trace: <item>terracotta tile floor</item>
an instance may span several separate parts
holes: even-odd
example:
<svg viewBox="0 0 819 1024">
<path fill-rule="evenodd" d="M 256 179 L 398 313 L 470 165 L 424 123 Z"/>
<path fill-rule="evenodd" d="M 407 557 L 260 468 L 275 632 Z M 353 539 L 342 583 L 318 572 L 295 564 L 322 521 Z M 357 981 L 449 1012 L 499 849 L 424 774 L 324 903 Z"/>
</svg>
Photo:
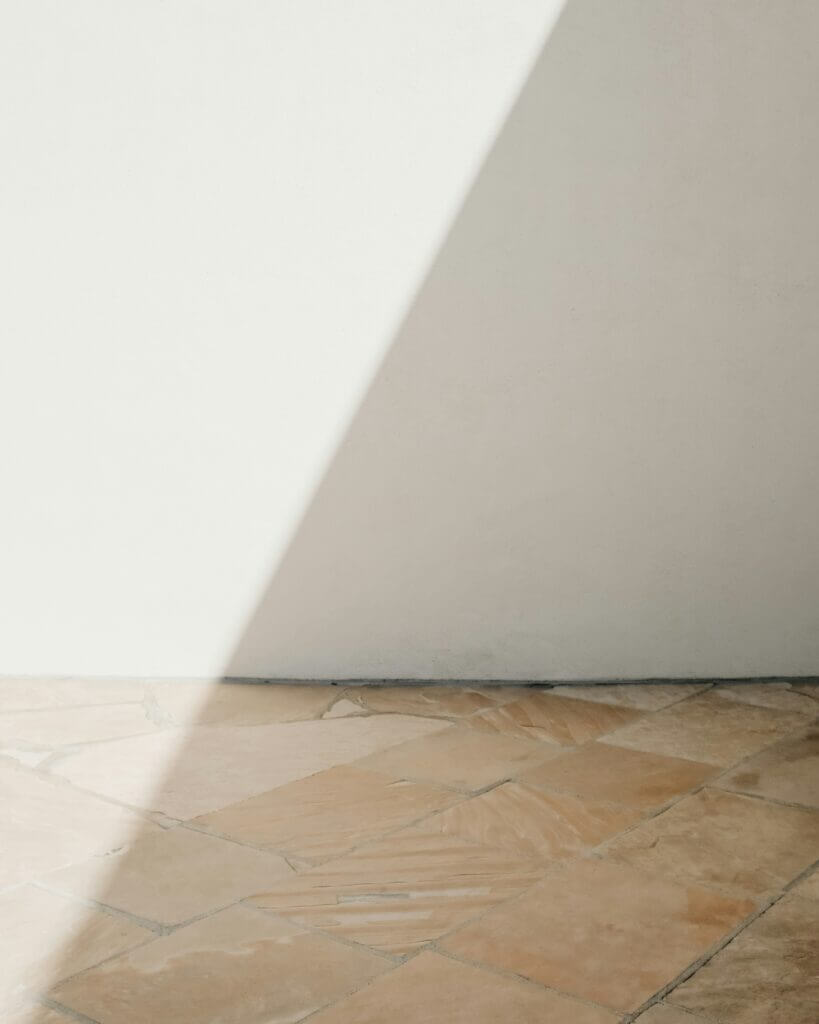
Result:
<svg viewBox="0 0 819 1024">
<path fill-rule="evenodd" d="M 6 680 L 0 684 L 0 1016 L 1 1024 L 288 1024 L 616 1024 L 818 1024 L 819 1001 L 819 687 L 806 683 L 522 687 L 320 686 Z"/>
</svg>

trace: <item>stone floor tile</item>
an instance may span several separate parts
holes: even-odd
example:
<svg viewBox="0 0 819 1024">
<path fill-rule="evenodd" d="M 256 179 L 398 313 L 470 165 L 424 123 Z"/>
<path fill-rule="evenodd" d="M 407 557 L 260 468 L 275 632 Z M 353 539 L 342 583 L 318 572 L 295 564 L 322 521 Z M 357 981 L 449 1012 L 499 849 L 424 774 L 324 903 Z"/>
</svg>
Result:
<svg viewBox="0 0 819 1024">
<path fill-rule="evenodd" d="M 796 885 L 792 891 L 794 895 L 804 898 L 819 901 L 819 868 L 814 873 Z"/>
<path fill-rule="evenodd" d="M 502 848 L 531 859 L 554 860 L 570 856 L 594 846 L 640 819 L 640 811 L 613 804 L 594 802 L 562 793 L 548 793 L 515 783 L 506 783 L 488 792 L 428 818 L 417 827 L 421 831 L 459 837 L 475 843 Z"/>
<path fill-rule="evenodd" d="M 128 804 L 162 812 L 186 820 L 342 763 L 347 763 L 384 748 L 448 727 L 437 721 L 405 716 L 384 715 L 371 717 L 285 723 L 256 726 L 215 726 L 184 729 L 167 729 L 159 733 L 100 744 L 72 753 L 52 769 L 82 787 Z"/>
<path fill-rule="evenodd" d="M 541 743 L 504 736 L 487 734 L 461 726 L 450 726 L 443 731 L 398 745 L 356 763 L 356 767 L 381 773 L 396 778 L 405 778 L 442 784 L 473 791 L 510 778 L 551 758 L 559 752 L 559 748 Z"/>
<path fill-rule="evenodd" d="M 783 710 L 800 712 L 810 716 L 819 716 L 819 709 L 809 696 L 791 688 L 790 684 L 785 682 L 761 682 L 745 684 L 723 684 L 711 691 L 720 698 Z"/>
<path fill-rule="evenodd" d="M 148 688 L 149 700 L 153 704 L 158 720 L 177 725 L 256 725 L 318 718 L 339 695 L 340 688 L 326 685 L 230 682 L 226 681 L 206 683 L 184 681 L 152 682 Z"/>
<path fill-rule="evenodd" d="M 605 856 L 629 864 L 635 868 L 674 879 L 717 886 L 745 895 L 761 897 L 782 888 L 819 858 L 819 812 L 784 806 L 712 789 L 706 789 L 679 802 L 667 810 L 607 844 Z"/>
<path fill-rule="evenodd" d="M 32 746 L 54 749 L 68 745 L 102 741 L 157 731 L 157 725 L 149 719 L 142 703 L 121 704 L 99 705 L 80 709 L 64 708 L 6 713 L 0 714 L 0 746 Z"/>
<path fill-rule="evenodd" d="M 713 684 L 709 682 L 695 683 L 659 684 L 640 683 L 636 684 L 618 684 L 566 685 L 555 687 L 554 693 L 561 696 L 600 702 L 645 711 L 657 710 L 680 701 L 710 688 Z"/>
<path fill-rule="evenodd" d="M 729 766 L 805 725 L 808 717 L 799 712 L 785 711 L 725 699 L 708 692 L 655 712 L 607 737 L 606 743 L 725 766 Z"/>
<path fill-rule="evenodd" d="M 103 960 L 154 938 L 154 933 L 128 920 L 95 910 L 59 895 L 26 885 L 0 895 L 0 918 L 3 940 L 0 961 L 0 1020 L 3 1009 L 17 1009 L 40 987 L 47 986 L 98 963 Z"/>
<path fill-rule="evenodd" d="M 711 1022 L 700 1016 L 695 1015 L 664 1003 L 654 1005 L 638 1017 L 638 1024 L 711 1024 Z"/>
<path fill-rule="evenodd" d="M 310 1018 L 310 1024 L 384 1024 L 389 1020 L 404 1024 L 617 1024 L 619 1017 L 609 1011 L 589 1006 L 518 979 L 490 973 L 431 952 L 423 952 L 390 973 L 382 975 L 364 989 Z"/>
<path fill-rule="evenodd" d="M 596 742 L 566 752 L 522 775 L 519 779 L 529 785 L 572 793 L 589 799 L 608 801 L 643 809 L 660 806 L 701 784 L 719 771 L 717 767 L 674 757 L 611 746 L 604 742 Z"/>
<path fill-rule="evenodd" d="M 654 877 L 611 862 L 577 859 L 550 874 L 522 897 L 495 909 L 442 941 L 441 947 L 459 956 L 509 970 L 561 991 L 621 1011 L 634 1010 L 739 923 L 753 908 L 752 902 L 728 898 L 715 892 Z"/>
<path fill-rule="evenodd" d="M 118 848 L 138 835 L 160 828 L 136 813 L 32 772 L 9 761 L 0 762 L 0 888 L 18 884 L 77 861 Z"/>
<path fill-rule="evenodd" d="M 669 994 L 666 1001 L 717 1021 L 732 1024 L 816 1024 L 819 1002 L 819 904 L 793 897 L 786 897 L 753 922 L 693 976 Z"/>
<path fill-rule="evenodd" d="M 819 682 L 804 682 L 791 682 L 791 688 L 795 691 L 809 696 L 816 700 L 819 700 Z"/>
<path fill-rule="evenodd" d="M 374 712 L 389 712 L 424 716 L 455 717 L 468 716 L 483 709 L 495 706 L 499 702 L 496 698 L 473 688 L 446 685 L 424 686 L 401 685 L 397 686 L 363 686 L 346 688 L 346 696 Z"/>
<path fill-rule="evenodd" d="M 304 860 L 319 860 L 340 855 L 365 842 L 456 802 L 460 797 L 451 791 L 427 784 L 407 782 L 344 764 L 288 784 L 194 820 L 194 825 L 251 845 L 282 852 Z"/>
<path fill-rule="evenodd" d="M 455 837 L 426 834 L 411 827 L 347 855 L 311 869 L 251 898 L 253 904 L 276 911 L 288 918 L 394 955 L 403 955 L 532 884 L 542 874 L 543 866 L 497 849 L 475 845 Z"/>
<path fill-rule="evenodd" d="M 69 1017 L 62 1013 L 39 1004 L 32 1004 L 0 1016 L 0 1023 L 5 1024 L 67 1024 L 76 1018 Z"/>
<path fill-rule="evenodd" d="M 639 719 L 642 713 L 628 708 L 558 696 L 549 691 L 525 697 L 494 709 L 482 712 L 468 720 L 469 727 L 508 736 L 540 740 L 563 745 L 575 745 L 589 741 Z"/>
<path fill-rule="evenodd" d="M 52 708 L 141 702 L 145 693 L 145 682 L 139 681 L 108 679 L 88 679 L 84 680 L 21 678 L 0 678 L 0 712 L 47 709 Z"/>
<path fill-rule="evenodd" d="M 819 808 L 819 728 L 813 727 L 802 733 L 786 739 L 753 757 L 736 768 L 721 779 L 717 785 L 731 790 L 758 795 L 767 798 Z"/>
<path fill-rule="evenodd" d="M 112 855 L 92 859 L 47 876 L 43 881 L 49 888 L 98 902 L 160 924 L 173 925 L 226 906 L 293 873 L 282 858 L 179 827 L 146 836 Z"/>
<path fill-rule="evenodd" d="M 324 719 L 329 719 L 341 717 L 346 717 L 350 715 L 359 715 L 367 713 L 367 709 L 361 704 L 356 703 L 348 698 L 344 697 L 334 703 L 321 717 Z"/>
<path fill-rule="evenodd" d="M 391 966 L 388 961 L 367 951 L 352 948 L 248 908 L 234 907 L 188 926 L 57 986 L 51 994 L 55 1000 L 103 1024 L 120 1024 L 229 1022 L 235 1024 L 290 1024 L 359 987 Z"/>
</svg>

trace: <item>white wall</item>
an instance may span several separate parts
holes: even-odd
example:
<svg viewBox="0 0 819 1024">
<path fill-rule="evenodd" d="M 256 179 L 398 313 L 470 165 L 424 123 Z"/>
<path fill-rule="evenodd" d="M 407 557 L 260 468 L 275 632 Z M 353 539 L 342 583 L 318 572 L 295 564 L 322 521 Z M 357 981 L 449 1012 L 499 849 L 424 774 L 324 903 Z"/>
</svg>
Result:
<svg viewBox="0 0 819 1024">
<path fill-rule="evenodd" d="M 0 100 L 3 122 L 3 467 L 0 674 L 55 674 L 558 678 L 819 673 L 819 414 L 817 410 L 817 69 L 813 51 L 819 7 L 799 0 L 570 0 L 552 31 L 559 2 L 490 0 L 157 2 L 15 0 L 0 6 Z"/>
</svg>

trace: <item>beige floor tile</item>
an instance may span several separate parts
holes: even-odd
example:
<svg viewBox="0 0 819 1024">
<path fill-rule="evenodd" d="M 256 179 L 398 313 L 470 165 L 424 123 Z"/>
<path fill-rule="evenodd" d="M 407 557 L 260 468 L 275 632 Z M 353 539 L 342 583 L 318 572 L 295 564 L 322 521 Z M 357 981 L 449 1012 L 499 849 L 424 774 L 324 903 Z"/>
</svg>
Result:
<svg viewBox="0 0 819 1024">
<path fill-rule="evenodd" d="M 816 1024 L 819 997 L 819 904 L 787 896 L 751 924 L 709 962 L 667 997 L 667 1001 L 718 1021 L 733 1024 Z"/>
<path fill-rule="evenodd" d="M 123 704 L 90 706 L 82 709 L 65 708 L 7 713 L 0 714 L 0 746 L 23 746 L 30 745 L 54 749 L 71 744 L 95 742 L 157 731 L 157 727 L 148 717 L 142 704 Z"/>
<path fill-rule="evenodd" d="M 711 1024 L 706 1019 L 698 1015 L 693 1015 L 688 1012 L 666 1004 L 656 1004 L 638 1018 L 639 1024 Z"/>
<path fill-rule="evenodd" d="M 58 986 L 52 994 L 57 1001 L 103 1024 L 171 1024 L 203 1024 L 208 1021 L 235 1024 L 290 1024 L 362 985 L 391 965 L 381 957 L 337 943 L 250 909 L 236 907 L 204 919 Z"/>
<path fill-rule="evenodd" d="M 639 719 L 642 712 L 611 705 L 558 696 L 548 693 L 539 693 L 478 714 L 468 721 L 469 727 L 491 733 L 496 732 L 502 735 L 539 740 L 562 745 L 574 745 L 584 743 Z"/>
<path fill-rule="evenodd" d="M 30 886 L 24 886 L 0 895 L 0 917 L 3 941 L 0 959 L 0 1010 L 17 1007 L 38 988 L 48 986 L 125 950 L 153 939 L 154 934 L 130 921 L 88 908 L 73 900 Z"/>
<path fill-rule="evenodd" d="M 346 717 L 350 715 L 358 715 L 367 713 L 367 709 L 361 704 L 356 703 L 348 698 L 344 697 L 335 702 L 322 716 L 323 719 L 329 719 L 341 717 Z"/>
<path fill-rule="evenodd" d="M 59 1012 L 38 1004 L 34 1004 L 0 1016 L 0 1023 L 5 1024 L 68 1024 L 73 1019 Z"/>
<path fill-rule="evenodd" d="M 782 888 L 819 858 L 819 813 L 805 809 L 788 807 L 716 790 L 705 790 L 682 801 L 607 845 L 606 856 L 631 865 L 636 868 L 674 879 L 718 886 L 741 894 L 759 897 Z"/>
<path fill-rule="evenodd" d="M 815 900 L 819 901 L 819 868 L 814 873 L 801 882 L 792 890 L 793 894 L 802 898 Z"/>
<path fill-rule="evenodd" d="M 454 837 L 427 834 L 411 828 L 308 871 L 251 898 L 255 905 L 277 911 L 291 919 L 392 954 L 402 955 L 433 939 L 498 902 L 522 891 L 542 874 L 543 867 L 501 850 L 479 846 Z"/>
<path fill-rule="evenodd" d="M 425 716 L 458 717 L 468 716 L 483 709 L 495 706 L 498 699 L 476 689 L 448 685 L 426 686 L 403 685 L 399 686 L 371 686 L 351 687 L 346 690 L 347 697 L 363 705 L 371 711 L 399 713 Z"/>
<path fill-rule="evenodd" d="M 806 695 L 792 689 L 788 683 L 773 681 L 747 684 L 725 684 L 714 689 L 712 693 L 721 698 L 783 710 L 800 712 L 810 716 L 819 715 L 819 707 Z"/>
<path fill-rule="evenodd" d="M 800 683 L 792 682 L 790 687 L 795 691 L 809 696 L 816 700 L 819 700 L 819 682 L 804 682 Z"/>
<path fill-rule="evenodd" d="M 787 739 L 760 753 L 736 768 L 720 780 L 719 786 L 735 791 L 754 794 L 771 799 L 819 808 L 819 728 L 813 727 L 803 733 Z"/>
<path fill-rule="evenodd" d="M 586 1005 L 520 980 L 490 973 L 430 952 L 424 952 L 390 973 L 381 976 L 364 989 L 311 1018 L 311 1024 L 385 1024 L 389 1020 L 404 1024 L 615 1024 L 620 1019 L 611 1012 Z"/>
<path fill-rule="evenodd" d="M 646 711 L 658 710 L 706 690 L 713 685 L 709 682 L 702 683 L 662 684 L 615 684 L 567 685 L 556 687 L 553 692 L 557 695 L 593 701 Z"/>
<path fill-rule="evenodd" d="M 395 746 L 383 752 L 358 761 L 355 767 L 378 772 L 393 777 L 440 783 L 465 790 L 477 790 L 494 783 L 512 778 L 556 755 L 560 748 L 531 741 L 480 732 L 461 726 L 451 726 L 440 732 Z"/>
<path fill-rule="evenodd" d="M 158 720 L 177 725 L 256 725 L 318 718 L 340 693 L 340 688 L 324 685 L 226 682 L 204 683 L 182 681 L 153 682 L 148 686 L 149 699 L 153 703 Z"/>
<path fill-rule="evenodd" d="M 731 899 L 707 890 L 652 877 L 610 862 L 579 859 L 552 873 L 522 897 L 498 908 L 442 941 L 443 948 L 461 956 L 507 969 L 562 991 L 622 1011 L 635 1009 L 735 926 L 754 908 L 752 902 Z"/>
<path fill-rule="evenodd" d="M 160 733 L 99 744 L 71 754 L 54 767 L 55 771 L 82 787 L 132 805 L 157 810 L 181 819 L 200 815 L 295 780 L 443 728 L 442 723 L 422 718 L 386 715 L 372 717 L 281 723 L 259 726 L 217 726 L 182 729 L 167 729 Z"/>
<path fill-rule="evenodd" d="M 17 884 L 91 856 L 116 849 L 143 832 L 158 831 L 158 827 L 136 813 L 35 774 L 8 761 L 0 763 L 0 888 Z"/>
<path fill-rule="evenodd" d="M 660 806 L 700 784 L 719 771 L 717 767 L 674 757 L 611 746 L 602 741 L 566 752 L 521 776 L 521 780 L 529 785 L 568 792 L 590 799 L 608 801 L 643 809 Z"/>
<path fill-rule="evenodd" d="M 282 858 L 179 827 L 146 836 L 115 854 L 83 862 L 46 877 L 44 881 L 50 888 L 94 900 L 152 921 L 167 925 L 178 924 L 201 914 L 224 907 L 282 878 L 292 875 L 292 870 Z"/>
<path fill-rule="evenodd" d="M 4 712 L 20 710 L 38 710 L 50 708 L 142 702 L 145 691 L 145 683 L 138 681 L 107 679 L 77 680 L 61 679 L 7 678 L 0 680 L 0 711 Z"/>
<path fill-rule="evenodd" d="M 607 738 L 606 743 L 725 766 L 729 766 L 806 724 L 806 716 L 796 712 L 779 710 L 725 699 L 708 692 L 656 712 L 624 728 Z"/>
<path fill-rule="evenodd" d="M 564 858 L 594 846 L 637 821 L 640 816 L 639 811 L 612 804 L 593 802 L 562 793 L 548 793 L 515 783 L 506 783 L 488 792 L 428 818 L 417 827 L 422 831 L 454 836 L 473 842 L 505 849 L 526 858 L 552 860 Z"/>
<path fill-rule="evenodd" d="M 452 791 L 425 784 L 402 781 L 347 765 L 327 770 L 196 819 L 195 825 L 252 845 L 283 852 L 303 860 L 318 860 L 340 855 L 361 844 L 437 810 L 443 809 L 459 799 Z"/>
</svg>

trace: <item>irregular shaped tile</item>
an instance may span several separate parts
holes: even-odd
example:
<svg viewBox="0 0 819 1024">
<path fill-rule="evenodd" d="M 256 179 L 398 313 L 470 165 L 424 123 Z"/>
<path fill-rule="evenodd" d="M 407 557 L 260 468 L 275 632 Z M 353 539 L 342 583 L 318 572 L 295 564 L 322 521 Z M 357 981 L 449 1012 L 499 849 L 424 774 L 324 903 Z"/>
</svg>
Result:
<svg viewBox="0 0 819 1024">
<path fill-rule="evenodd" d="M 69 1020 L 75 1019 L 41 1005 L 34 1004 L 2 1016 L 2 1024 L 68 1024 Z"/>
<path fill-rule="evenodd" d="M 390 749 L 357 762 L 356 767 L 374 771 L 397 778 L 436 782 L 465 790 L 477 790 L 493 783 L 513 778 L 520 773 L 556 755 L 558 748 L 538 743 L 503 736 L 491 735 L 458 726 L 453 726 L 435 734 L 401 744 Z"/>
<path fill-rule="evenodd" d="M 338 688 L 329 685 L 261 683 L 248 683 L 236 681 L 200 682 L 179 681 L 152 683 L 149 687 L 149 694 L 155 705 L 158 720 L 168 724 L 187 725 L 255 725 L 313 719 L 320 716 L 338 696 Z"/>
<path fill-rule="evenodd" d="M 154 934 L 130 921 L 95 910 L 61 896 L 27 885 L 0 895 L 0 915 L 3 937 L 3 954 L 0 958 L 0 1013 L 4 1007 L 21 1007 L 38 987 L 49 985 L 123 951 L 153 939 Z"/>
<path fill-rule="evenodd" d="M 808 899 L 819 900 L 819 870 L 818 870 L 798 884 L 792 891 L 793 895 Z"/>
<path fill-rule="evenodd" d="M 0 714 L 0 745 L 23 746 L 30 745 L 55 749 L 72 744 L 94 742 L 156 731 L 157 727 L 147 716 L 143 705 L 122 703 L 81 708 L 65 708 Z"/>
<path fill-rule="evenodd" d="M 282 858 L 179 827 L 145 836 L 115 854 L 83 862 L 48 876 L 44 881 L 51 888 L 80 897 L 93 899 L 106 905 L 161 924 L 172 925 L 229 905 L 293 872 Z"/>
<path fill-rule="evenodd" d="M 328 768 L 441 729 L 443 724 L 426 719 L 384 715 L 372 717 L 251 726 L 167 729 L 159 733 L 96 745 L 69 755 L 53 769 L 78 785 L 131 805 L 149 808 L 182 819 L 205 813 Z"/>
<path fill-rule="evenodd" d="M 568 697 L 593 701 L 645 711 L 654 711 L 678 702 L 710 688 L 713 684 L 709 682 L 698 683 L 620 684 L 566 685 L 555 687 L 553 692 L 558 695 Z"/>
<path fill-rule="evenodd" d="M 819 682 L 803 682 L 798 683 L 794 682 L 790 684 L 792 689 L 795 691 L 811 697 L 816 700 L 819 700 Z"/>
<path fill-rule="evenodd" d="M 387 1021 L 399 1021 L 406 1024 L 550 1024 L 615 1024 L 620 1018 L 608 1011 L 586 1005 L 520 980 L 486 972 L 431 952 L 424 952 L 388 974 L 382 975 L 364 989 L 310 1018 L 312 1024 L 383 1024 Z"/>
<path fill-rule="evenodd" d="M 142 833 L 158 830 L 157 826 L 134 812 L 37 775 L 8 761 L 0 763 L 0 805 L 3 811 L 0 821 L 0 888 L 26 881 L 74 862 L 115 849 Z"/>
<path fill-rule="evenodd" d="M 699 1024 L 710 1024 L 703 1017 L 696 1016 L 666 1004 L 656 1004 L 638 1018 L 639 1024 Z"/>
<path fill-rule="evenodd" d="M 641 817 L 638 811 L 611 804 L 597 803 L 560 793 L 546 793 L 515 783 L 507 783 L 425 820 L 417 828 L 423 832 L 455 836 L 477 843 L 507 849 L 525 858 L 555 860 L 570 856 L 595 845 L 632 824 Z"/>
<path fill-rule="evenodd" d="M 495 705 L 496 699 L 478 690 L 459 686 L 442 684 L 434 686 L 415 686 L 411 685 L 389 686 L 364 686 L 348 688 L 347 695 L 372 711 L 443 717 L 462 717 Z"/>
<path fill-rule="evenodd" d="M 581 744 L 639 719 L 642 712 L 616 706 L 557 696 L 551 693 L 538 693 L 479 714 L 468 720 L 469 727 L 508 736 L 539 740 L 565 745 Z"/>
<path fill-rule="evenodd" d="M 661 805 L 702 783 L 718 771 L 717 767 L 687 760 L 611 746 L 601 741 L 569 751 L 522 775 L 519 779 L 529 785 L 572 793 L 589 799 L 609 801 L 633 807 L 646 809 Z"/>
<path fill-rule="evenodd" d="M 753 908 L 752 902 L 730 899 L 714 892 L 649 876 L 610 862 L 577 859 L 550 874 L 522 897 L 495 909 L 441 941 L 441 947 L 457 955 L 515 972 L 571 995 L 590 1000 L 621 1011 L 634 1010 L 739 923 Z"/>
<path fill-rule="evenodd" d="M 497 849 L 479 846 L 454 837 L 426 834 L 410 828 L 305 872 L 250 900 L 256 905 L 277 911 L 290 919 L 392 954 L 402 955 L 450 930 L 454 926 L 531 885 L 542 871 L 542 866 Z"/>
<path fill-rule="evenodd" d="M 318 860 L 340 855 L 361 844 L 455 802 L 459 797 L 451 791 L 424 784 L 408 782 L 349 766 L 338 766 L 195 819 L 196 826 L 252 845 L 293 855 L 303 860 Z"/>
<path fill-rule="evenodd" d="M 50 993 L 55 1000 L 103 1024 L 144 1024 L 148 1022 L 183 1024 L 223 1021 L 232 1024 L 290 1024 L 366 983 L 391 966 L 389 962 L 367 951 L 354 949 L 253 910 L 236 906 L 195 923 L 63 983 Z"/>
<path fill-rule="evenodd" d="M 767 708 L 725 699 L 708 692 L 668 707 L 629 725 L 606 739 L 611 744 L 725 766 L 731 765 L 804 725 L 807 717 L 800 713 Z"/>
<path fill-rule="evenodd" d="M 816 1024 L 819 997 L 819 904 L 787 896 L 753 922 L 703 967 L 666 997 L 667 1001 L 718 1021 L 734 1024 Z"/>
<path fill-rule="evenodd" d="M 140 681 L 105 679 L 72 680 L 68 679 L 6 678 L 0 680 L 0 711 L 35 710 L 50 708 L 142 702 L 146 685 Z"/>
<path fill-rule="evenodd" d="M 358 715 L 366 713 L 366 708 L 358 704 L 347 698 L 342 698 L 332 705 L 332 707 L 323 714 L 321 718 L 326 719 L 344 717 L 351 715 Z"/>
<path fill-rule="evenodd" d="M 745 762 L 719 781 L 718 786 L 740 792 L 749 793 L 772 799 L 819 808 L 819 728 L 814 727 L 803 733 L 782 741 Z"/>
<path fill-rule="evenodd" d="M 812 716 L 819 715 L 819 710 L 808 696 L 792 689 L 789 683 L 772 681 L 747 684 L 726 684 L 715 688 L 712 693 L 722 698 L 767 707 L 799 712 Z"/>
<path fill-rule="evenodd" d="M 608 844 L 605 855 L 640 869 L 675 879 L 719 886 L 740 893 L 759 897 L 782 888 L 819 858 L 819 812 L 783 806 L 716 790 L 705 790 L 681 801 L 662 813 Z"/>
</svg>

